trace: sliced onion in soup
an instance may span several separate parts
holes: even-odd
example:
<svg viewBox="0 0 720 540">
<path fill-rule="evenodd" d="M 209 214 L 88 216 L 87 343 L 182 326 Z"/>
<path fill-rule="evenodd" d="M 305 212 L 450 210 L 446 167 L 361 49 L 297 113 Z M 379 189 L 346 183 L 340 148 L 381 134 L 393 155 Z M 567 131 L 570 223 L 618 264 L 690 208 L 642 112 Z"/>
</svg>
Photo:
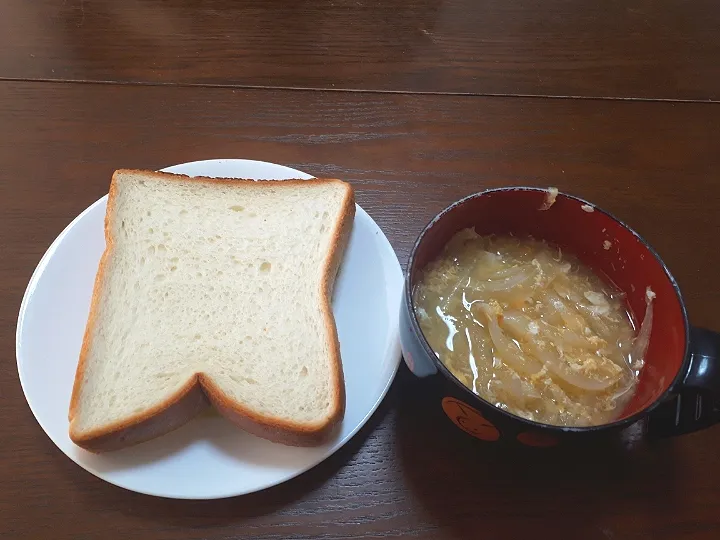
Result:
<svg viewBox="0 0 720 540">
<path fill-rule="evenodd" d="M 516 371 L 528 374 L 533 374 L 539 372 L 542 367 L 537 360 L 527 357 L 523 354 L 518 345 L 506 336 L 498 324 L 499 312 L 488 304 L 480 304 L 480 308 L 485 315 L 488 321 L 488 328 L 490 335 L 496 354 L 510 367 Z"/>
</svg>

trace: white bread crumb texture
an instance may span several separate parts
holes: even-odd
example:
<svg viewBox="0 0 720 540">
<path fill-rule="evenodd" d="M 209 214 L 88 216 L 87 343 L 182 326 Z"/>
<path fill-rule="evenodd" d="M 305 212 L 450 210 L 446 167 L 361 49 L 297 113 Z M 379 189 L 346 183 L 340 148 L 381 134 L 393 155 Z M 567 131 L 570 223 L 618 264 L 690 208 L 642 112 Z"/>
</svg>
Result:
<svg viewBox="0 0 720 540">
<path fill-rule="evenodd" d="M 298 189 L 217 184 L 177 180 L 147 181 L 127 173 L 116 182 L 115 206 L 110 215 L 110 235 L 115 241 L 99 296 L 97 319 L 90 344 L 75 423 L 79 431 L 138 414 L 174 393 L 197 373 L 205 373 L 229 398 L 258 413 L 301 423 L 322 422 L 334 405 L 335 392 L 330 349 L 333 345 L 321 310 L 321 278 L 347 187 L 340 183 L 312 184 Z"/>
</svg>

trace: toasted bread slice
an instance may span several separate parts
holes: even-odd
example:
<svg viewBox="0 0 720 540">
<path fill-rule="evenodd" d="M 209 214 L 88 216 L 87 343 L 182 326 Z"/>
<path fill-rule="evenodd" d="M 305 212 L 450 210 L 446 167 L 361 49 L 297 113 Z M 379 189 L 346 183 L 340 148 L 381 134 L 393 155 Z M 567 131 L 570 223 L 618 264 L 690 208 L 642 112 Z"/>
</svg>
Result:
<svg viewBox="0 0 720 540">
<path fill-rule="evenodd" d="M 70 404 L 70 438 L 80 446 L 95 452 L 117 449 L 156 437 L 183 425 L 209 403 L 242 428 L 267 439 L 291 445 L 312 445 L 322 441 L 344 414 L 345 396 L 339 344 L 330 302 L 334 280 L 349 237 L 355 209 L 352 187 L 338 180 L 260 181 L 190 177 L 145 171 L 118 170 L 112 178 L 105 223 L 106 249 L 100 262 Z"/>
</svg>

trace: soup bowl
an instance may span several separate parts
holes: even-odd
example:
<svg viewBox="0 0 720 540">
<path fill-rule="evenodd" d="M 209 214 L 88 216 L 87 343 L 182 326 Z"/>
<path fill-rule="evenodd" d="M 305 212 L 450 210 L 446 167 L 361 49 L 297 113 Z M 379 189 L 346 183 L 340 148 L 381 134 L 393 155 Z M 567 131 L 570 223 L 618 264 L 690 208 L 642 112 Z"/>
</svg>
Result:
<svg viewBox="0 0 720 540">
<path fill-rule="evenodd" d="M 720 365 L 717 357 L 720 349 L 720 334 L 690 325 L 679 287 L 665 264 L 643 238 L 615 217 L 586 201 L 567 194 L 529 187 L 511 187 L 490 190 L 468 196 L 440 212 L 423 230 L 412 249 L 406 273 L 404 295 L 400 313 L 401 345 L 405 362 L 410 370 L 429 390 L 428 394 L 447 419 L 469 436 L 485 441 L 500 441 L 547 448 L 569 439 L 623 428 L 642 419 L 649 434 L 661 436 L 677 435 L 709 427 L 720 420 Z M 618 417 L 610 423 L 585 427 L 570 427 L 551 425 L 525 419 L 495 406 L 467 388 L 442 364 L 424 336 L 415 314 L 413 291 L 425 266 L 437 257 L 454 234 L 471 226 L 479 234 L 527 236 L 546 241 L 575 256 L 596 273 L 625 293 L 627 307 L 637 321 L 642 321 L 647 306 L 646 291 L 649 286 L 656 295 L 653 302 L 653 321 L 644 365 L 634 394 Z"/>
</svg>

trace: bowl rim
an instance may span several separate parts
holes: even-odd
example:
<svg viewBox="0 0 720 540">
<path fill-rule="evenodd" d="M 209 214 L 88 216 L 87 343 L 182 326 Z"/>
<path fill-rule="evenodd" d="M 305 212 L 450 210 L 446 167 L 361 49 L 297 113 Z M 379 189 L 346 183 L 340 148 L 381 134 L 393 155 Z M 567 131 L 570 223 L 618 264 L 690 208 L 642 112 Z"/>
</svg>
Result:
<svg viewBox="0 0 720 540">
<path fill-rule="evenodd" d="M 526 419 L 496 406 L 471 390 L 452 374 L 439 359 L 427 341 L 420 327 L 416 316 L 413 295 L 412 271 L 415 264 L 417 252 L 429 231 L 451 212 L 475 199 L 499 192 L 528 191 L 548 194 L 548 188 L 525 186 L 508 186 L 488 189 L 468 195 L 454 202 L 435 215 L 422 230 L 413 244 L 406 268 L 403 296 L 403 301 L 408 312 L 411 329 L 420 342 L 421 346 L 443 377 L 453 383 L 471 404 L 492 408 L 495 412 L 512 420 L 518 421 L 530 428 L 549 430 L 556 433 L 587 433 L 622 428 L 634 423 L 650 413 L 676 391 L 677 387 L 687 372 L 690 360 L 690 326 L 686 306 L 677 282 L 665 263 L 653 247 L 636 231 L 614 215 L 591 202 L 566 192 L 558 191 L 557 196 L 570 199 L 582 204 L 592 206 L 595 211 L 600 212 L 626 229 L 645 247 L 662 269 L 670 282 L 678 300 L 683 320 L 685 342 L 683 357 L 680 368 L 667 388 L 648 406 L 624 418 L 603 424 L 590 426 L 560 426 Z"/>
</svg>

